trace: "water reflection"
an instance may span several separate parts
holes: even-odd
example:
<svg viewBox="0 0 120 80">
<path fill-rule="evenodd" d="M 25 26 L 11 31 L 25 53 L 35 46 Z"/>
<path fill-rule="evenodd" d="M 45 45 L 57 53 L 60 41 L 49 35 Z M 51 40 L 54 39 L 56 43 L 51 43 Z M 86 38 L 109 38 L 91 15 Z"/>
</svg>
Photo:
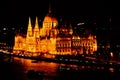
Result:
<svg viewBox="0 0 120 80">
<path fill-rule="evenodd" d="M 17 63 L 22 64 L 25 70 L 25 73 L 27 73 L 27 71 L 31 70 L 40 71 L 45 73 L 45 75 L 54 76 L 57 74 L 55 73 L 57 68 L 59 64 L 58 64 L 51 62 L 39 61 L 36 63 L 35 64 L 32 60 L 26 59 L 13 58 L 15 59 L 13 60 Z"/>
<path fill-rule="evenodd" d="M 113 79 L 111 80 L 118 79 L 120 79 L 120 78 L 119 78 L 120 74 L 119 72 L 117 73 L 114 72 L 117 71 L 116 69 L 115 71 L 115 68 L 103 66 L 99 66 L 87 65 L 75 65 L 71 64 L 67 65 L 68 64 L 62 64 L 50 62 L 40 61 L 36 61 L 27 59 L 17 58 L 15 56 L 14 61 L 14 63 L 22 65 L 21 68 L 24 68 L 22 69 L 25 76 L 29 70 L 33 70 L 35 71 L 42 72 L 44 73 L 44 77 L 43 80 L 86 80 L 90 79 L 99 80 L 107 79 L 107 80 L 111 78 Z M 24 80 L 30 80 L 32 79 L 24 78 Z M 119 68 L 118 70 L 119 71 Z"/>
</svg>

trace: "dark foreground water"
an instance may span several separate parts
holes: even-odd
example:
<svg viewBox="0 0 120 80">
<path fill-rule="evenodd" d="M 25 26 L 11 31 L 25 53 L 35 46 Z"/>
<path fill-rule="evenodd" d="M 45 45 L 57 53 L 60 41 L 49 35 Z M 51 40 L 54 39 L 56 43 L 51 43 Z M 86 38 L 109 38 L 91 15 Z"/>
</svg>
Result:
<svg viewBox="0 0 120 80">
<path fill-rule="evenodd" d="M 0 61 L 0 80 L 120 80 L 120 75 L 119 68 L 116 69 L 114 68 L 107 67 L 101 66 L 102 67 L 98 66 L 93 66 L 77 65 L 68 65 L 55 63 L 51 62 L 39 61 L 37 62 L 32 60 L 19 58 L 14 58 L 12 62 L 5 61 L 7 62 Z M 35 77 L 29 78 L 27 74 L 29 70 L 33 70 L 39 72 L 43 72 L 44 74 L 43 78 L 38 78 L 40 77 L 34 78 Z"/>
</svg>

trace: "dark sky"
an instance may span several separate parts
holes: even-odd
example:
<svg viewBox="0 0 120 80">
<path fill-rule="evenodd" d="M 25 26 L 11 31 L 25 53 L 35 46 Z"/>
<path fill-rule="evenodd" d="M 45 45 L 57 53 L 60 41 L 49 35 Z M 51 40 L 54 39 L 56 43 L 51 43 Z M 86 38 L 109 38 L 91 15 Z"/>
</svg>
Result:
<svg viewBox="0 0 120 80">
<path fill-rule="evenodd" d="M 3 25 L 1 26 L 5 25 L 21 27 L 27 27 L 28 19 L 29 15 L 31 17 L 33 21 L 36 21 L 34 20 L 37 15 L 40 18 L 38 19 L 43 19 L 45 15 L 46 15 L 48 11 L 49 3 L 51 3 L 52 11 L 53 14 L 58 18 L 69 18 L 75 20 L 81 20 L 82 22 L 82 19 L 90 22 L 96 20 L 97 24 L 99 24 L 99 27 L 111 27 L 109 26 L 108 25 L 111 17 L 111 24 L 112 28 L 114 28 L 112 32 L 113 33 L 116 35 L 117 34 L 119 34 L 120 26 L 120 15 L 119 11 L 120 9 L 118 0 L 117 2 L 110 0 L 13 0 L 0 0 L 0 26 Z"/>
<path fill-rule="evenodd" d="M 28 22 L 28 16 L 34 17 L 36 16 L 40 16 L 38 17 L 43 18 L 46 14 L 48 10 L 49 2 L 51 3 L 52 9 L 53 14 L 58 17 L 63 17 L 68 18 L 82 16 L 99 16 L 97 17 L 111 16 L 112 14 L 112 8 L 111 3 L 106 1 L 107 2 L 100 0 L 95 0 L 97 1 L 93 0 L 14 0 L 16 1 L 8 0 L 2 0 L 4 1 L 0 1 L 0 24 L 17 24 L 24 23 L 22 24 L 26 23 L 27 20 Z"/>
</svg>

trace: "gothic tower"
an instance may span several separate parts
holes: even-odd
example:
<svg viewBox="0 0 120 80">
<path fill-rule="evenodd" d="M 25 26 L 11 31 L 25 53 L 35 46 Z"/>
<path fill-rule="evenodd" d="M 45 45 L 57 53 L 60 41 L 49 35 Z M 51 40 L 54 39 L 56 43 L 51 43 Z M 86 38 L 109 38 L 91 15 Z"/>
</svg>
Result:
<svg viewBox="0 0 120 80">
<path fill-rule="evenodd" d="M 30 45 L 33 44 L 34 40 L 33 42 L 33 33 L 32 29 L 31 20 L 29 16 L 28 28 L 27 31 L 26 44 L 26 51 L 28 52 L 32 52 L 33 48 L 33 45 Z"/>
<path fill-rule="evenodd" d="M 32 32 L 31 20 L 29 16 L 28 28 L 27 31 L 27 38 L 32 36 L 33 33 Z"/>
<path fill-rule="evenodd" d="M 72 35 L 73 33 L 73 31 L 71 23 L 70 24 L 69 34 Z"/>
<path fill-rule="evenodd" d="M 39 38 L 40 34 L 39 36 L 40 32 L 39 29 L 38 18 L 36 17 L 35 25 L 34 30 L 34 36 L 35 38 Z"/>
</svg>

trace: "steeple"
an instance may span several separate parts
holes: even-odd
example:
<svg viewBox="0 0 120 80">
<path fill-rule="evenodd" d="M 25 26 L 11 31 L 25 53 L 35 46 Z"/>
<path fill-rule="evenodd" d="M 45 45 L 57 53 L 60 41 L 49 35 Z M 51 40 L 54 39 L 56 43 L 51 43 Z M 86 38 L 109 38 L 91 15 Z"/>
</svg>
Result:
<svg viewBox="0 0 120 80">
<path fill-rule="evenodd" d="M 70 25 L 69 34 L 73 35 L 71 34 L 73 34 L 72 25 L 70 21 L 70 24 L 69 27 Z"/>
<path fill-rule="evenodd" d="M 65 22 L 64 27 L 67 28 L 67 20 L 65 20 Z"/>
<path fill-rule="evenodd" d="M 70 25 L 70 29 L 72 29 L 72 26 L 71 21 L 69 27 Z"/>
<path fill-rule="evenodd" d="M 35 29 L 37 29 L 38 28 L 39 30 L 38 19 L 38 17 L 36 17 L 35 25 Z"/>
<path fill-rule="evenodd" d="M 29 17 L 28 27 L 28 31 L 31 31 L 32 29 L 31 22 L 31 18 Z"/>
<path fill-rule="evenodd" d="M 39 37 L 39 26 L 38 21 L 38 17 L 36 17 L 35 25 L 34 30 L 34 36 Z"/>
<path fill-rule="evenodd" d="M 31 18 L 29 17 L 28 27 L 27 32 L 27 37 L 30 36 L 32 36 L 32 27 L 31 22 Z"/>
<path fill-rule="evenodd" d="M 48 13 L 51 14 L 51 3 L 49 1 L 49 8 Z"/>
</svg>

